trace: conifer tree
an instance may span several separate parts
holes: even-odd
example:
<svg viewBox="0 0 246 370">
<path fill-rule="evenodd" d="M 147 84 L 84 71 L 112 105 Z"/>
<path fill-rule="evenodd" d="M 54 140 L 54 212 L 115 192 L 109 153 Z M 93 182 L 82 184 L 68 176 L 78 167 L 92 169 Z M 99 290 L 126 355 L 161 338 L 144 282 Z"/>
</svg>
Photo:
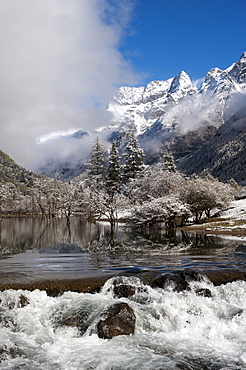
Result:
<svg viewBox="0 0 246 370">
<path fill-rule="evenodd" d="M 166 151 L 163 156 L 163 161 L 164 161 L 163 165 L 163 169 L 170 172 L 176 172 L 176 166 L 174 160 L 174 158 L 171 152 Z"/>
<path fill-rule="evenodd" d="M 99 139 L 99 137 L 97 137 L 92 147 L 92 149 L 90 155 L 90 159 L 88 163 L 87 177 L 88 179 L 89 185 L 94 186 L 99 189 L 103 186 L 105 180 L 106 170 L 106 166 L 105 151 L 103 146 Z"/>
<path fill-rule="evenodd" d="M 144 168 L 143 163 L 143 156 L 144 158 L 143 149 L 139 148 L 137 140 L 133 134 L 130 137 L 129 141 L 125 148 L 123 156 L 125 161 L 125 163 L 123 169 L 123 177 L 124 183 L 127 183 L 129 180 L 137 177 L 140 176 Z"/>
<path fill-rule="evenodd" d="M 120 162 L 119 157 L 116 145 L 115 141 L 114 143 L 113 141 L 109 157 L 108 170 L 107 169 L 106 183 L 106 187 L 107 191 L 110 195 L 114 195 L 116 193 L 120 193 L 121 189 L 121 181 Z"/>
</svg>

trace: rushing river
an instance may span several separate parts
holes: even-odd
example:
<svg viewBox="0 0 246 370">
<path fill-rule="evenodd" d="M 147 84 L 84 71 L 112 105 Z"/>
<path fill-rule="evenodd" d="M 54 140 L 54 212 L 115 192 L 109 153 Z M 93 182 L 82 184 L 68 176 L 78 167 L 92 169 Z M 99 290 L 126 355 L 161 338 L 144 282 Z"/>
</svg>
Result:
<svg viewBox="0 0 246 370">
<path fill-rule="evenodd" d="M 214 285 L 205 275 L 208 271 L 225 271 L 246 272 L 246 241 L 215 236 L 201 235 L 161 230 L 157 230 L 149 235 L 141 235 L 126 229 L 124 225 L 120 225 L 113 237 L 107 224 L 89 224 L 79 218 L 73 218 L 69 228 L 63 218 L 46 221 L 45 219 L 3 219 L 0 225 L 0 286 L 7 284 L 26 284 L 49 280 L 70 280 L 104 276 L 105 282 L 101 290 L 93 294 L 68 291 L 56 297 L 48 295 L 45 290 L 18 290 L 6 289 L 0 293 L 0 369 L 80 370 L 99 369 L 103 370 L 138 369 L 181 369 L 185 370 L 206 369 L 216 370 L 237 369 L 246 369 L 246 282 L 240 280 L 220 285 Z M 136 317 L 135 333 L 130 336 L 117 336 L 111 339 L 98 338 L 96 325 L 102 312 L 116 302 L 127 302 L 134 312 Z M 192 268 L 205 276 L 189 282 L 189 289 L 180 292 L 174 291 L 171 283 L 162 288 L 154 287 L 148 284 L 149 277 Z M 115 279 L 123 275 L 124 285 L 135 287 L 135 294 L 127 297 L 114 295 Z M 83 321 L 83 325 L 76 325 L 72 322 L 77 316 Z M 210 291 L 209 295 L 197 294 L 198 291 Z"/>
</svg>

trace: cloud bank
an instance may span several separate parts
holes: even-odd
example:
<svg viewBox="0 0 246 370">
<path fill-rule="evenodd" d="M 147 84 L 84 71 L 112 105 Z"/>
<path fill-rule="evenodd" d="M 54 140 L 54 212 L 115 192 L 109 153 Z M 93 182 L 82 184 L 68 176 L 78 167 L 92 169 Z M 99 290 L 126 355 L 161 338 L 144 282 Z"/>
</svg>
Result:
<svg viewBox="0 0 246 370">
<path fill-rule="evenodd" d="M 0 65 L 0 149 L 4 151 L 19 163 L 29 168 L 33 168 L 45 153 L 41 149 L 36 149 L 36 139 L 50 132 L 57 131 L 65 131 L 72 128 L 94 129 L 106 123 L 110 119 L 105 110 L 106 104 L 111 98 L 116 88 L 123 84 L 137 84 L 138 78 L 131 66 L 121 53 L 119 47 L 128 26 L 132 10 L 132 1 L 124 0 L 120 2 L 112 0 L 0 0 L 0 48 L 1 52 Z M 45 154 L 49 151 L 46 146 Z"/>
</svg>

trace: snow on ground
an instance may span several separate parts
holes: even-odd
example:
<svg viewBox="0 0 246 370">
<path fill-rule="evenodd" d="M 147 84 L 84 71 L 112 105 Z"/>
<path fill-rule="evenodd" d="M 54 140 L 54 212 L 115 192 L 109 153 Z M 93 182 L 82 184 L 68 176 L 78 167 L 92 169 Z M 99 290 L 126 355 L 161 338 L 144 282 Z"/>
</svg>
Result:
<svg viewBox="0 0 246 370">
<path fill-rule="evenodd" d="M 231 202 L 227 209 L 223 210 L 218 218 L 213 219 L 213 222 L 208 222 L 202 225 L 203 229 L 202 231 L 208 232 L 211 234 L 223 234 L 223 237 L 241 241 L 246 242 L 246 199 L 236 200 Z"/>
<path fill-rule="evenodd" d="M 231 202 L 229 206 L 223 211 L 220 214 L 217 218 L 213 218 L 212 221 L 197 225 L 192 225 L 187 227 L 187 229 L 192 231 L 199 232 L 205 232 L 208 234 L 223 234 L 223 238 L 229 238 L 234 240 L 238 240 L 246 242 L 246 198 L 244 199 L 236 200 Z M 118 214 L 119 219 L 127 219 L 130 213 L 129 209 L 125 210 L 121 210 Z"/>
<path fill-rule="evenodd" d="M 237 220 L 244 220 L 246 224 L 246 199 L 241 199 L 239 200 L 232 201 L 230 205 L 227 210 L 223 211 L 220 216 L 221 218 Z"/>
<path fill-rule="evenodd" d="M 246 199 L 239 199 L 231 202 L 229 206 L 225 210 L 220 212 L 219 216 L 215 217 L 211 220 L 199 225 L 191 225 L 186 228 L 187 230 L 194 231 L 198 233 L 203 232 L 210 235 L 223 235 L 223 238 L 229 238 L 235 240 L 239 240 L 246 243 Z"/>
</svg>

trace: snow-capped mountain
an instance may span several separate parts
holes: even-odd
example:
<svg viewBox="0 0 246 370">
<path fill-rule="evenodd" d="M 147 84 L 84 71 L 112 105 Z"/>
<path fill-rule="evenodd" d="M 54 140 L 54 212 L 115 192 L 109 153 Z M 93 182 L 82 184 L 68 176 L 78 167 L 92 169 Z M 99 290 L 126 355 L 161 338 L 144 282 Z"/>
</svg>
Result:
<svg viewBox="0 0 246 370">
<path fill-rule="evenodd" d="M 227 134 L 222 136 L 228 138 L 233 131 L 233 125 L 234 119 L 229 119 L 246 104 L 246 51 L 239 60 L 224 70 L 217 68 L 211 69 L 204 78 L 204 82 L 197 87 L 186 72 L 182 71 L 176 76 L 165 80 L 152 81 L 145 86 L 135 87 L 120 87 L 113 98 L 108 104 L 107 110 L 112 117 L 107 126 L 102 127 L 94 132 L 87 133 L 87 136 L 81 137 L 81 131 L 70 136 L 68 142 L 82 140 L 77 146 L 87 148 L 84 160 L 89 153 L 89 145 L 97 135 L 102 138 L 104 143 L 108 141 L 109 147 L 112 140 L 116 140 L 119 150 L 126 144 L 130 133 L 134 132 L 138 137 L 139 141 L 145 152 L 145 162 L 150 164 L 159 161 L 166 149 L 172 152 L 179 168 L 189 173 L 189 162 L 193 160 L 193 168 L 196 173 L 201 172 L 195 164 L 197 158 L 196 153 L 204 153 L 201 148 L 207 148 L 211 151 L 216 147 L 219 152 L 215 154 L 218 162 L 220 154 L 220 145 L 216 144 L 224 128 L 228 129 L 228 125 L 223 124 L 229 121 L 231 130 L 227 130 Z M 81 150 L 79 149 L 80 157 L 78 161 L 68 159 L 57 165 L 57 169 L 60 173 L 69 174 L 69 178 L 85 168 L 81 160 Z M 203 163 L 202 167 L 209 173 L 209 163 Z M 67 144 L 62 136 L 63 145 Z M 233 133 L 233 140 L 235 143 L 236 137 Z M 234 151 L 238 145 L 233 145 Z M 211 141 L 212 145 L 205 146 Z M 219 175 L 213 170 L 214 175 Z M 60 169 L 65 166 L 65 170 Z M 205 158 L 204 154 L 200 154 Z"/>
<path fill-rule="evenodd" d="M 140 135 L 146 132 L 156 120 L 163 116 L 184 97 L 197 93 L 197 88 L 192 83 L 188 74 L 183 71 L 181 71 L 178 76 L 169 79 L 165 81 L 152 81 L 145 87 L 142 86 L 137 88 L 133 87 L 120 87 L 115 96 L 108 106 L 108 111 L 112 113 L 113 118 L 110 126 L 119 129 L 124 129 L 124 126 L 132 126 L 136 134 Z"/>
<path fill-rule="evenodd" d="M 235 93 L 246 93 L 246 51 L 238 61 L 225 70 L 214 68 L 208 72 L 202 85 L 198 87 L 193 83 L 187 73 L 181 71 L 178 76 L 169 79 L 165 81 L 152 81 L 145 87 L 120 87 L 113 99 L 108 105 L 108 110 L 112 115 L 112 120 L 108 128 L 114 130 L 112 138 L 118 139 L 119 144 L 127 136 L 127 132 L 134 131 L 139 137 L 141 144 L 147 152 L 147 157 L 152 161 L 156 154 L 166 147 L 173 151 L 177 159 L 198 149 L 198 147 L 208 141 L 214 134 L 216 129 L 228 119 L 234 112 L 231 102 Z M 180 142 L 180 138 L 185 136 L 190 137 L 192 133 L 199 136 L 198 145 L 189 146 L 189 139 L 186 150 L 182 144 L 181 153 L 177 149 L 177 142 Z"/>
</svg>

